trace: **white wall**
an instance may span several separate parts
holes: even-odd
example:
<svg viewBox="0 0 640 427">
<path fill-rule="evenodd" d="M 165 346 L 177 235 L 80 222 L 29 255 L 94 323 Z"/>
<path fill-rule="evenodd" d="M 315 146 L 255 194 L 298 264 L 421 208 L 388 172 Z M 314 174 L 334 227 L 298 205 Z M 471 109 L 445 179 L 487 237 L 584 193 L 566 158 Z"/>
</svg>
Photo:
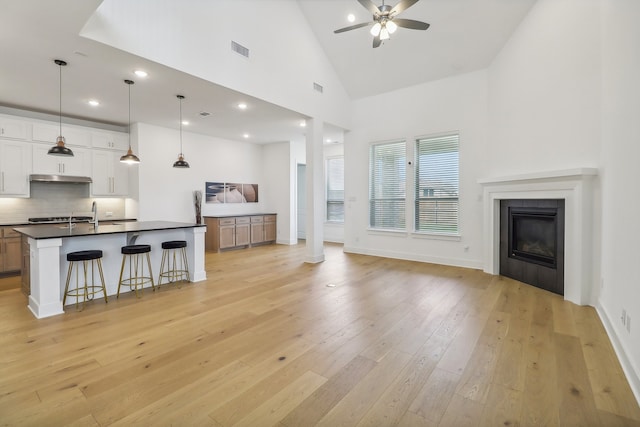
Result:
<svg viewBox="0 0 640 427">
<path fill-rule="evenodd" d="M 287 142 L 264 145 L 263 152 L 263 166 L 264 170 L 265 184 L 269 189 L 270 198 L 266 202 L 268 212 L 277 212 L 277 243 L 290 244 L 295 243 L 295 235 L 291 225 L 296 223 L 293 219 L 295 212 L 293 201 L 293 187 L 294 183 L 290 160 L 290 149 L 291 143 Z"/>
<path fill-rule="evenodd" d="M 485 173 L 485 156 L 487 132 L 487 72 L 480 71 L 358 100 L 354 104 L 353 130 L 346 135 L 344 147 L 346 176 L 345 251 L 478 268 L 482 266 L 482 191 L 476 180 Z M 383 233 L 368 231 L 368 167 L 370 143 L 400 138 L 411 141 L 420 136 L 458 130 L 460 138 L 460 240 L 447 240 L 420 237 L 412 234 Z"/>
<path fill-rule="evenodd" d="M 600 79 L 599 0 L 538 0 L 489 68 L 489 88 L 490 136 L 487 141 L 490 155 L 487 159 L 491 177 L 578 167 L 596 167 L 600 165 Z"/>
<path fill-rule="evenodd" d="M 178 130 L 143 124 L 137 124 L 137 143 L 141 162 L 138 166 L 139 184 L 139 220 L 161 220 L 195 222 L 195 211 L 193 203 L 193 190 L 199 190 L 205 193 L 205 182 L 235 182 L 259 185 L 259 202 L 240 204 L 208 204 L 203 201 L 202 208 L 202 216 L 212 216 L 220 214 L 232 214 L 264 212 L 267 206 L 265 201 L 271 198 L 270 191 L 276 184 L 265 181 L 263 149 L 261 145 L 225 140 L 183 131 L 183 150 L 186 160 L 191 166 L 187 169 L 178 169 L 172 167 L 180 150 L 179 141 L 179 134 Z"/>
<path fill-rule="evenodd" d="M 602 162 L 603 166 L 602 179 L 602 284 L 598 308 L 634 389 L 636 396 L 640 401 L 640 290 L 637 267 L 640 256 L 638 241 L 640 234 L 640 199 L 636 197 L 640 174 L 638 163 L 640 156 L 640 56 L 640 27 L 637 22 L 640 15 L 640 2 L 633 0 L 603 0 L 602 5 L 602 67 L 603 71 L 602 98 Z M 621 317 L 623 309 L 631 319 L 629 332 L 623 324 Z"/>
<path fill-rule="evenodd" d="M 345 128 L 349 127 L 349 99 L 341 83 L 310 28 L 296 1 L 288 0 L 219 0 L 213 1 L 191 0 L 174 1 L 140 0 L 133 2 L 105 0 L 83 29 L 82 35 L 220 85 L 314 117 L 321 117 L 326 121 Z M 232 39 L 250 49 L 250 59 L 242 57 L 230 49 Z M 321 95 L 313 90 L 314 81 L 325 87 Z"/>
</svg>

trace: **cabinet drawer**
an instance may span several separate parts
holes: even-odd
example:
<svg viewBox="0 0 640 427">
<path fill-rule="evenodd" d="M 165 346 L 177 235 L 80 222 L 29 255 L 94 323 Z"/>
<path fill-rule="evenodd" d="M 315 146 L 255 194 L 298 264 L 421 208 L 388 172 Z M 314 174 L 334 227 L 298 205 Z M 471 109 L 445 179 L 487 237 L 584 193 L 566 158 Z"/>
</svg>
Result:
<svg viewBox="0 0 640 427">
<path fill-rule="evenodd" d="M 264 217 L 264 221 L 265 223 L 269 223 L 276 222 L 276 215 L 267 215 L 265 216 Z"/>
<path fill-rule="evenodd" d="M 251 223 L 262 223 L 263 221 L 263 216 L 252 216 L 251 219 Z"/>
<path fill-rule="evenodd" d="M 14 237 L 18 237 L 22 236 L 17 232 L 13 230 L 13 227 L 3 227 L 2 229 L 2 233 L 0 233 L 0 237 L 9 238 Z"/>
<path fill-rule="evenodd" d="M 221 226 L 230 225 L 234 225 L 236 220 L 235 218 L 225 218 L 219 220 L 219 225 Z"/>
<path fill-rule="evenodd" d="M 240 217 L 236 218 L 236 224 L 248 224 L 251 222 L 249 217 Z"/>
</svg>

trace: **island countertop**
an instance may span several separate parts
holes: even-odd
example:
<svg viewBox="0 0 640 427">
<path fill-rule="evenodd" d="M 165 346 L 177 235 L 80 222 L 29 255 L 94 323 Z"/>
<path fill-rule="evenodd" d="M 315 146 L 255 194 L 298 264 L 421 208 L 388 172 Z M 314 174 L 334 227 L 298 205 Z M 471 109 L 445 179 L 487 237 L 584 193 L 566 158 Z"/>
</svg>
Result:
<svg viewBox="0 0 640 427">
<path fill-rule="evenodd" d="M 114 224 L 99 225 L 95 228 L 93 224 L 83 223 L 75 223 L 70 229 L 68 224 L 60 223 L 48 225 L 36 225 L 20 227 L 14 227 L 15 231 L 33 239 L 67 238 L 69 237 L 90 236 L 105 235 L 109 234 L 165 230 L 186 228 L 207 227 L 203 224 L 188 223 L 165 221 L 141 221 L 137 222 L 125 222 Z"/>
<path fill-rule="evenodd" d="M 164 251 L 162 247 L 163 242 L 177 240 L 186 241 L 186 255 L 190 281 L 195 282 L 206 280 L 204 245 L 206 226 L 201 224 L 165 221 L 144 221 L 140 222 L 127 222 L 95 226 L 89 223 L 78 223 L 70 229 L 68 224 L 35 225 L 14 228 L 15 231 L 22 234 L 28 243 L 29 298 L 28 307 L 37 319 L 64 313 L 63 302 L 69 263 L 66 255 L 72 252 L 88 250 L 102 250 L 101 263 L 107 295 L 117 295 L 122 262 L 122 246 L 136 244 L 149 245 L 151 266 L 148 270 L 158 272 L 160 268 Z M 71 295 L 66 302 L 74 305 L 76 296 Z"/>
</svg>

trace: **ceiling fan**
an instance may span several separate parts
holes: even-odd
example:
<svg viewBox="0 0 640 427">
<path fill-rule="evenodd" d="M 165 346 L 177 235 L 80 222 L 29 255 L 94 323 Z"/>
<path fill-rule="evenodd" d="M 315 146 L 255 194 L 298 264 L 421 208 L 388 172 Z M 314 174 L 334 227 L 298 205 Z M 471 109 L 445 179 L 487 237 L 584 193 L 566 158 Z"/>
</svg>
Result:
<svg viewBox="0 0 640 427">
<path fill-rule="evenodd" d="M 373 48 L 377 48 L 381 45 L 382 41 L 390 38 L 390 34 L 394 33 L 398 27 L 402 27 L 417 30 L 425 30 L 429 28 L 430 24 L 420 21 L 408 19 L 397 18 L 397 15 L 419 1 L 420 0 L 402 0 L 394 6 L 385 5 L 383 0 L 381 6 L 376 6 L 372 0 L 358 0 L 359 3 L 373 14 L 373 26 L 370 31 L 374 37 L 373 42 Z M 340 33 L 370 25 L 372 23 L 368 22 L 353 25 L 335 30 L 334 33 Z"/>
</svg>

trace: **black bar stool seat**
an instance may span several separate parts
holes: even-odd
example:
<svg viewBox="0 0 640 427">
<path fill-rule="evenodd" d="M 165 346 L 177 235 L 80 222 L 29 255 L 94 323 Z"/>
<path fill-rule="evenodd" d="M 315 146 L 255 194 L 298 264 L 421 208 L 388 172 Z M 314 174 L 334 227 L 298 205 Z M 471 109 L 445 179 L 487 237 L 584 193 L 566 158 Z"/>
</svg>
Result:
<svg viewBox="0 0 640 427">
<path fill-rule="evenodd" d="M 66 258 L 69 264 L 63 300 L 63 307 L 66 303 L 67 296 L 75 297 L 76 309 L 81 298 L 83 309 L 85 301 L 93 299 L 96 294 L 102 293 L 106 302 L 108 302 L 101 261 L 103 254 L 102 250 L 85 250 L 67 253 Z M 95 269 L 96 265 L 100 276 L 101 284 L 95 284 Z M 75 288 L 69 288 L 73 274 L 74 267 L 76 267 L 75 284 Z M 82 263 L 84 284 L 80 285 L 80 269 L 79 264 Z M 89 263 L 91 264 L 91 277 L 90 284 L 88 279 Z"/>
<path fill-rule="evenodd" d="M 130 255 L 147 253 L 151 251 L 151 246 L 149 245 L 139 244 L 141 245 L 131 245 L 123 246 L 121 249 L 121 253 L 124 254 Z"/>
<path fill-rule="evenodd" d="M 176 241 L 168 241 L 162 242 L 162 249 L 173 249 L 186 248 L 187 246 L 187 242 L 182 240 L 178 240 Z"/>
<path fill-rule="evenodd" d="M 143 291 L 145 285 L 150 283 L 155 292 L 155 288 L 150 258 L 151 246 L 144 244 L 130 245 L 121 247 L 121 252 L 123 256 L 121 267 L 120 276 L 118 285 L 117 298 L 119 298 L 121 286 L 126 286 L 135 291 L 136 297 L 140 297 Z M 125 267 L 128 260 L 128 277 L 124 277 Z M 146 256 L 147 271 L 145 274 L 144 260 Z"/>
<path fill-rule="evenodd" d="M 166 241 L 161 244 L 163 251 L 160 271 L 158 281 L 158 287 L 160 287 L 164 278 L 169 283 L 184 281 L 190 281 L 187 254 L 186 252 L 187 242 L 183 240 L 175 240 L 171 241 Z"/>
</svg>

